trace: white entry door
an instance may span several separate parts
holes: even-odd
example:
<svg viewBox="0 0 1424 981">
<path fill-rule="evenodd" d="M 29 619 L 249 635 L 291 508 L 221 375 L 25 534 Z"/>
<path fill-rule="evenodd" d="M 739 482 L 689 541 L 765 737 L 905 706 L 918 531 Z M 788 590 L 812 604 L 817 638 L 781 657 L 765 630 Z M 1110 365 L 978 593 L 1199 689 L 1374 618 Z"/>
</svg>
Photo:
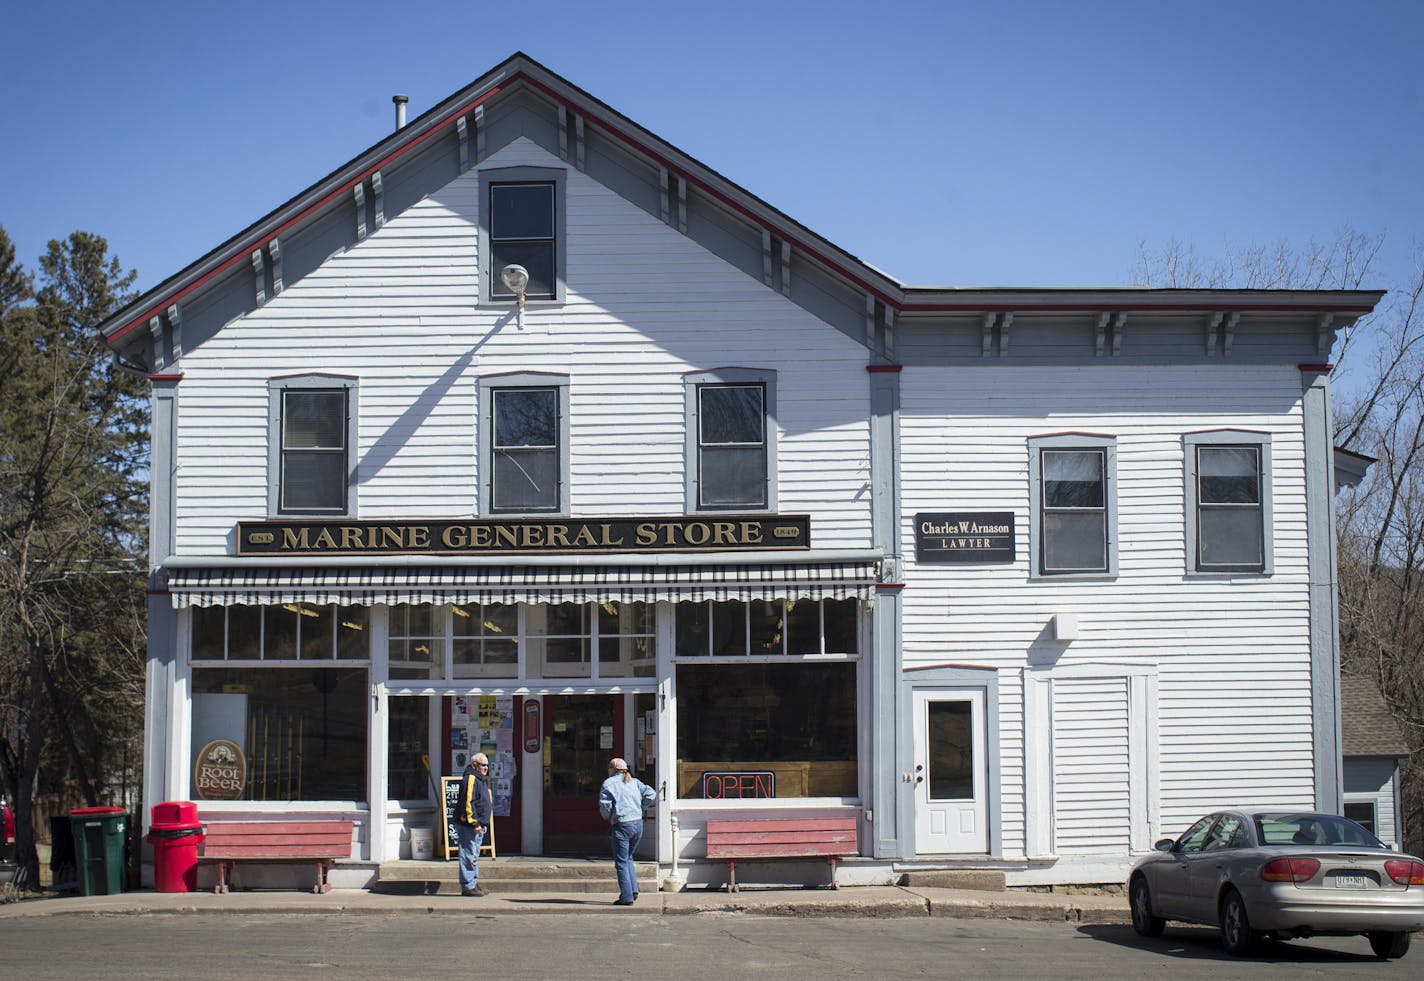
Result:
<svg viewBox="0 0 1424 981">
<path fill-rule="evenodd" d="M 987 852 L 986 766 L 984 716 L 984 690 L 977 689 L 914 690 L 916 853 L 921 856 L 936 854 L 983 854 Z"/>
</svg>

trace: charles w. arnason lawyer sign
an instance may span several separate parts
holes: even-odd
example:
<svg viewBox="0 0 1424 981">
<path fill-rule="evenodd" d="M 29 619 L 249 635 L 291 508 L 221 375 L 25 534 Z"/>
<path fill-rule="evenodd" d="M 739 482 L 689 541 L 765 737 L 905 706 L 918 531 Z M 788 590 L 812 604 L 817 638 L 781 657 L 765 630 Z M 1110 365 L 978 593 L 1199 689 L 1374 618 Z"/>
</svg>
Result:
<svg viewBox="0 0 1424 981">
<path fill-rule="evenodd" d="M 1010 512 L 921 512 L 914 516 L 917 561 L 923 563 L 1012 563 L 1015 559 L 1014 513 Z"/>
</svg>

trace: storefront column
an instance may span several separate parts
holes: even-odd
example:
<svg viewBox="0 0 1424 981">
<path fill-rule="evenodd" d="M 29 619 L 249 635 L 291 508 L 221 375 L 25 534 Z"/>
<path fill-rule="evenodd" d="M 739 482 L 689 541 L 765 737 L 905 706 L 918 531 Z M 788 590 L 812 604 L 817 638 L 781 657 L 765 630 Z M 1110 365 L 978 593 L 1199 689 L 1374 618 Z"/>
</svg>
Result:
<svg viewBox="0 0 1424 981">
<path fill-rule="evenodd" d="M 655 615 L 656 631 L 655 642 L 658 685 L 654 750 L 657 762 L 659 805 L 657 811 L 656 859 L 662 864 L 670 864 L 679 846 L 672 833 L 672 816 L 677 794 L 677 782 L 675 725 L 676 685 L 673 659 L 675 652 L 675 627 L 674 604 L 670 602 L 657 602 Z"/>
<path fill-rule="evenodd" d="M 368 681 L 370 696 L 368 703 L 368 756 L 367 799 L 369 804 L 368 853 L 366 860 L 379 863 L 386 860 L 386 845 L 389 835 L 388 771 L 389 723 L 388 699 L 385 684 L 388 679 L 388 606 L 372 606 L 369 622 L 370 637 Z"/>
</svg>

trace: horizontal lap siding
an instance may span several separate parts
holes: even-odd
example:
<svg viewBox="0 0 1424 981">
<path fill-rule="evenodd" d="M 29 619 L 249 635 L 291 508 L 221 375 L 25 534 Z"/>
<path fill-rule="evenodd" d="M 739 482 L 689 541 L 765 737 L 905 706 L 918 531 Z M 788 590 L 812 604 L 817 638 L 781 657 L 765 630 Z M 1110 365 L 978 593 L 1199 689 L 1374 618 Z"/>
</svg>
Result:
<svg viewBox="0 0 1424 981">
<path fill-rule="evenodd" d="M 1082 369 L 1011 367 L 903 370 L 901 437 L 904 576 L 904 661 L 907 668 L 950 663 L 999 667 L 1004 680 L 1027 668 L 1069 668 L 1075 665 L 1153 664 L 1158 674 L 1160 816 L 1162 833 L 1176 833 L 1205 808 L 1233 802 L 1302 805 L 1313 800 L 1308 588 L 1300 379 L 1296 367 L 1124 368 L 1107 364 Z M 1114 580 L 1029 580 L 1030 514 L 1027 438 L 1066 431 L 1115 435 L 1118 456 L 1116 496 L 1120 573 Z M 1185 575 L 1183 433 L 1222 428 L 1255 430 L 1271 433 L 1274 575 L 1198 578 Z M 919 511 L 1012 511 L 1016 519 L 1016 561 L 1006 565 L 916 565 L 912 516 Z M 1001 691 L 1001 762 L 1006 853 L 1023 844 L 1022 693 Z M 1051 640 L 1050 622 L 1057 613 L 1077 614 L 1079 639 L 1063 646 Z"/>
<path fill-rule="evenodd" d="M 1055 839 L 1057 853 L 1126 850 L 1129 842 L 1130 804 L 1128 773 L 1128 704 L 1126 679 L 1057 680 L 1053 686 L 1053 739 Z"/>
<path fill-rule="evenodd" d="M 315 371 L 359 377 L 359 518 L 469 517 L 477 510 L 476 380 L 483 375 L 541 370 L 569 375 L 571 512 L 576 516 L 684 513 L 684 373 L 726 366 L 777 368 L 779 512 L 811 514 L 814 547 L 863 547 L 869 544 L 868 384 L 865 349 L 570 167 L 567 182 L 567 302 L 557 308 L 528 305 L 521 330 L 508 306 L 478 305 L 478 177 L 473 170 L 420 202 L 256 311 L 228 325 L 185 356 L 180 390 L 177 552 L 181 554 L 225 554 L 234 521 L 266 517 L 268 378 Z M 487 160 L 487 166 L 565 165 L 523 140 Z"/>
</svg>

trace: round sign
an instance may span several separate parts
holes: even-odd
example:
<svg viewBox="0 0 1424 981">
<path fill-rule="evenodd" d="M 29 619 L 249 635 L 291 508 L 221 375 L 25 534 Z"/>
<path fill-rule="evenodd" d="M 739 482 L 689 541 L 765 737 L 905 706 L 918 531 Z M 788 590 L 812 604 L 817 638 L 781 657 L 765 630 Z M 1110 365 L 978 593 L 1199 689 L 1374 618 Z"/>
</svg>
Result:
<svg viewBox="0 0 1424 981">
<path fill-rule="evenodd" d="M 196 796 L 205 800 L 236 800 L 243 796 L 247 779 L 247 763 L 244 752 L 235 742 L 225 739 L 215 739 L 203 746 L 197 755 L 194 771 L 193 791 Z"/>
</svg>

